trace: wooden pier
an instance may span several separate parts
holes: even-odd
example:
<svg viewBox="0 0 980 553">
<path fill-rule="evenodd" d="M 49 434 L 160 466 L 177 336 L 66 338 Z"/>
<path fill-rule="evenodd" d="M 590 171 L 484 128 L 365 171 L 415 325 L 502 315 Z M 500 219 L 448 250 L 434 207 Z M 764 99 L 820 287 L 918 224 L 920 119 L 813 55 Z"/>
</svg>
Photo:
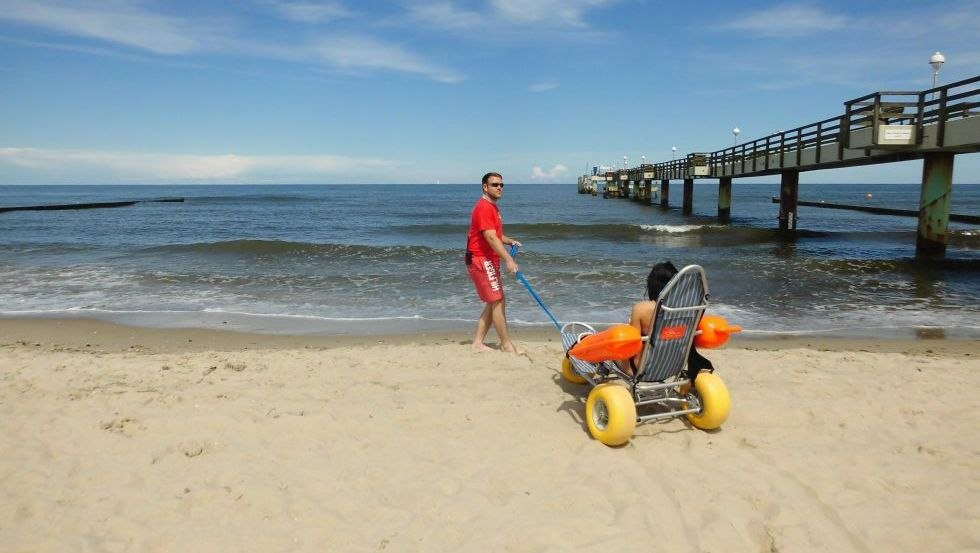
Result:
<svg viewBox="0 0 980 553">
<path fill-rule="evenodd" d="M 808 204 L 798 201 L 799 172 L 923 159 L 923 171 L 918 215 L 917 253 L 926 255 L 943 254 L 947 243 L 951 204 L 953 164 L 955 154 L 980 152 L 980 76 L 931 89 L 911 92 L 876 92 L 846 102 L 841 115 L 709 153 L 691 153 L 680 159 L 639 166 L 606 173 L 604 196 L 626 197 L 652 204 L 656 195 L 651 193 L 659 180 L 659 205 L 669 207 L 670 180 L 683 180 L 682 212 L 689 215 L 693 210 L 693 185 L 695 180 L 718 179 L 718 217 L 727 222 L 731 212 L 731 189 L 734 178 L 780 175 L 779 224 L 780 229 L 795 229 L 797 225 L 797 207 Z"/>
</svg>

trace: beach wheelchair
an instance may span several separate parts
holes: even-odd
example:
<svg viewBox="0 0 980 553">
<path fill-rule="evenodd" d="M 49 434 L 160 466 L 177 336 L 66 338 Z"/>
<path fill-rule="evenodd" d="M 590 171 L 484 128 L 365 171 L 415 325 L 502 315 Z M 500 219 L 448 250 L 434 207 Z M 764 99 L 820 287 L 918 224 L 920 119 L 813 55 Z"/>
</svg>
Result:
<svg viewBox="0 0 980 553">
<path fill-rule="evenodd" d="M 586 403 L 586 420 L 591 436 L 607 445 L 616 447 L 629 441 L 638 423 L 683 416 L 695 427 L 707 430 L 719 428 L 729 416 L 731 402 L 727 388 L 709 361 L 699 354 L 696 347 L 710 348 L 723 346 L 732 333 L 741 331 L 740 327 L 728 324 L 723 317 L 706 315 L 708 288 L 704 271 L 699 265 L 690 265 L 683 268 L 667 283 L 657 299 L 650 335 L 645 337 L 632 325 L 616 325 L 600 333 L 585 323 L 571 322 L 561 327 L 561 337 L 566 354 L 562 369 L 563 377 L 570 382 L 593 385 Z M 619 363 L 627 363 L 639 353 L 632 376 Z"/>
</svg>

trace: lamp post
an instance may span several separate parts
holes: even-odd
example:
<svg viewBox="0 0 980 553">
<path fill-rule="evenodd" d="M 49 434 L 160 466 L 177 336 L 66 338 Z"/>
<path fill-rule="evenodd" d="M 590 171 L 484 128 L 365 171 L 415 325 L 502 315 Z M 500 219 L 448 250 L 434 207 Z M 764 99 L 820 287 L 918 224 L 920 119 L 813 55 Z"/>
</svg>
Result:
<svg viewBox="0 0 980 553">
<path fill-rule="evenodd" d="M 933 88 L 936 88 L 938 83 L 938 75 L 941 68 L 945 61 L 945 57 L 942 53 L 937 51 L 931 57 L 929 62 L 933 69 Z"/>
<path fill-rule="evenodd" d="M 645 155 L 642 155 L 641 158 L 641 166 L 645 165 Z"/>
<path fill-rule="evenodd" d="M 623 168 L 624 170 L 628 168 L 627 157 L 625 154 L 623 157 L 624 162 L 623 163 Z"/>
<path fill-rule="evenodd" d="M 672 160 L 676 159 L 676 154 L 677 148 L 678 147 L 674 146 L 671 148 L 672 152 Z"/>
<path fill-rule="evenodd" d="M 732 132 L 734 136 L 734 144 L 737 148 L 738 140 L 738 136 L 740 132 L 740 128 L 736 127 L 734 128 L 733 128 Z"/>
</svg>

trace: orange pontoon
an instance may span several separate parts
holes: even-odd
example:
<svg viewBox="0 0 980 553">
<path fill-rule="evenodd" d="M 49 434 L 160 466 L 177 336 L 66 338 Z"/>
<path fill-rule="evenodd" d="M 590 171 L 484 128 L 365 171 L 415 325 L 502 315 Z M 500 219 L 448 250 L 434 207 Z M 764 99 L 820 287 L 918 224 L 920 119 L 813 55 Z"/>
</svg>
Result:
<svg viewBox="0 0 980 553">
<path fill-rule="evenodd" d="M 628 359 L 639 353 L 642 348 L 642 338 L 639 330 L 628 324 L 615 325 L 604 331 L 584 337 L 581 341 L 568 351 L 569 355 L 591 363 L 597 363 L 608 360 L 615 360 Z"/>
</svg>

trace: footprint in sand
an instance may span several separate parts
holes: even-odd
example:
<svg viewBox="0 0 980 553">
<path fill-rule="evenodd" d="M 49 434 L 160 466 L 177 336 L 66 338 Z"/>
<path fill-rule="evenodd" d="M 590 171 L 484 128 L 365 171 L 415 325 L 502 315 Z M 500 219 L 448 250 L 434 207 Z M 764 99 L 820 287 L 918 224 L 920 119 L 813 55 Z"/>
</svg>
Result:
<svg viewBox="0 0 980 553">
<path fill-rule="evenodd" d="M 102 423 L 102 429 L 108 431 L 124 435 L 130 437 L 134 435 L 138 430 L 142 430 L 145 428 L 135 419 L 126 417 L 124 418 L 117 418 L 107 422 Z"/>
</svg>

